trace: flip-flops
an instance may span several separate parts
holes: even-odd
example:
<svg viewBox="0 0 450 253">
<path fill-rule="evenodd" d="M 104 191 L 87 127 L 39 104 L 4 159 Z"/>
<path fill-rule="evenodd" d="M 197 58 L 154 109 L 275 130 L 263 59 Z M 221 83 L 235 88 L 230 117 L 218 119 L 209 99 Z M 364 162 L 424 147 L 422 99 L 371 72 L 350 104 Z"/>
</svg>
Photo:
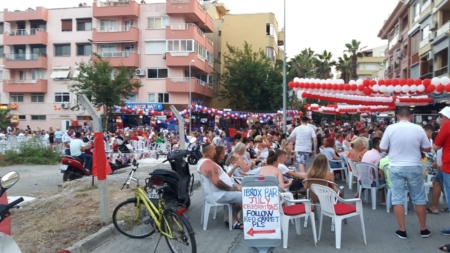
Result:
<svg viewBox="0 0 450 253">
<path fill-rule="evenodd" d="M 446 245 L 441 246 L 438 248 L 442 251 L 446 252 L 450 252 L 450 244 L 446 244 Z"/>
<path fill-rule="evenodd" d="M 427 208 L 426 211 L 428 214 L 439 215 L 439 212 L 434 212 L 429 208 Z"/>
<path fill-rule="evenodd" d="M 243 229 L 243 224 L 241 224 L 241 223 L 237 221 L 234 225 L 233 228 L 234 229 Z"/>
<path fill-rule="evenodd" d="M 439 211 L 444 212 L 450 212 L 450 211 L 449 207 L 442 209 Z"/>
</svg>

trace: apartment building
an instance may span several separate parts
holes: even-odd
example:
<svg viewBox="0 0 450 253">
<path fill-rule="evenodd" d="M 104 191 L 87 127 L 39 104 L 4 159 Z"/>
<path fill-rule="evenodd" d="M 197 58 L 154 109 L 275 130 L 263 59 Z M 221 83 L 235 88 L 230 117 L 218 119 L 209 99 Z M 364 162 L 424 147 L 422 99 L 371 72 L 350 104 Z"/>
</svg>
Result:
<svg viewBox="0 0 450 253">
<path fill-rule="evenodd" d="M 231 14 L 229 9 L 222 3 L 212 3 L 207 6 L 207 11 L 214 19 L 214 32 L 206 35 L 213 40 L 215 44 L 214 53 L 214 59 L 220 59 L 214 68 L 222 74 L 223 68 L 222 64 L 223 58 L 223 54 L 228 53 L 227 43 L 232 46 L 242 48 L 244 41 L 251 45 L 253 50 L 263 50 L 268 58 L 275 62 L 277 60 L 283 60 L 284 51 L 278 46 L 282 46 L 284 42 L 284 32 L 279 29 L 278 23 L 274 14 L 270 13 Z M 217 108 L 223 108 L 227 106 L 227 101 L 220 101 L 216 95 L 211 102 L 211 106 Z M 214 83 L 214 93 L 217 94 L 222 88 L 217 79 Z"/>
<path fill-rule="evenodd" d="M 363 80 L 367 79 L 371 80 L 373 79 L 377 80 L 380 79 L 384 79 L 385 67 L 385 53 L 387 46 L 386 46 L 382 46 L 366 50 L 362 52 L 363 56 L 364 57 L 358 58 L 357 68 L 357 72 L 358 78 Z"/>
<path fill-rule="evenodd" d="M 397 5 L 389 17 L 384 23 L 378 34 L 378 37 L 389 42 L 385 51 L 386 69 L 384 77 L 385 79 L 400 78 L 409 78 L 410 74 L 410 55 L 417 54 L 417 52 L 412 52 L 412 43 L 414 43 L 408 35 L 409 29 L 409 6 L 403 2 L 408 0 L 399 1 Z"/>
<path fill-rule="evenodd" d="M 432 49 L 430 51 L 426 56 L 430 59 L 431 71 L 434 77 L 438 77 L 446 75 L 448 76 L 450 72 L 448 61 L 449 57 L 449 52 L 450 42 L 449 38 L 450 26 L 450 1 L 446 0 L 434 0 L 434 7 L 432 10 L 432 16 L 430 26 L 430 36 L 433 37 L 431 44 Z"/>
<path fill-rule="evenodd" d="M 213 96 L 212 83 L 214 44 L 205 34 L 214 32 L 213 21 L 199 0 L 161 0 L 161 3 L 140 3 L 130 0 L 94 1 L 93 6 L 81 5 L 75 8 L 48 9 L 40 6 L 34 10 L 18 11 L 11 12 L 6 9 L 0 15 L 0 55 L 5 56 L 0 58 L 0 104 L 7 106 L 14 103 L 20 106 L 11 113 L 20 117 L 19 127 L 23 128 L 27 125 L 43 129 L 61 127 L 65 128 L 75 120 L 81 121 L 90 119 L 86 113 L 68 109 L 77 102 L 74 94 L 69 93 L 70 78 L 79 75 L 75 63 L 90 60 L 93 51 L 110 61 L 113 67 L 125 66 L 136 69 L 136 78 L 139 78 L 143 86 L 135 91 L 126 103 L 137 103 L 158 110 L 168 110 L 170 105 L 174 105 L 179 109 L 185 109 L 189 103 L 189 85 L 192 85 L 192 99 L 206 104 Z M 144 121 L 149 119 L 139 117 Z"/>
</svg>

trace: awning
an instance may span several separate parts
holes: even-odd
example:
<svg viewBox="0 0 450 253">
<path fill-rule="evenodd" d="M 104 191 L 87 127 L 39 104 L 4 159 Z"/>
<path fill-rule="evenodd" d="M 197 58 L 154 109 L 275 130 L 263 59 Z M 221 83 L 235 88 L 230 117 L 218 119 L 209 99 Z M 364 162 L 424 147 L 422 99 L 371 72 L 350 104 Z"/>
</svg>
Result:
<svg viewBox="0 0 450 253">
<path fill-rule="evenodd" d="M 52 69 L 52 73 L 50 77 L 50 78 L 55 79 L 68 79 L 69 77 L 70 71 L 70 67 L 53 67 Z"/>
</svg>

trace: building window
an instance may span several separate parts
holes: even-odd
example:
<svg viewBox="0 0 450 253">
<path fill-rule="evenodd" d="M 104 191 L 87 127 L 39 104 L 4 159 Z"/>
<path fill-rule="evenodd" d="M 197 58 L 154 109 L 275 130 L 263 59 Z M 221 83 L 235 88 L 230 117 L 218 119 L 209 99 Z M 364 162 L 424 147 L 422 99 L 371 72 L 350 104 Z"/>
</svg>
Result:
<svg viewBox="0 0 450 253">
<path fill-rule="evenodd" d="M 164 54 L 166 51 L 166 41 L 164 40 L 160 40 L 162 41 L 149 41 L 145 42 L 145 53 L 148 54 Z"/>
<path fill-rule="evenodd" d="M 266 24 L 266 35 L 273 36 L 274 36 L 274 25 L 272 24 Z"/>
<path fill-rule="evenodd" d="M 78 121 L 91 120 L 89 121 L 93 120 L 92 117 L 88 116 L 77 116 L 77 119 Z"/>
<path fill-rule="evenodd" d="M 205 47 L 203 47 L 200 43 L 196 42 L 194 44 L 194 51 L 199 55 L 205 59 L 206 59 L 207 55 L 207 51 Z"/>
<path fill-rule="evenodd" d="M 0 46 L 0 58 L 3 58 L 4 56 L 4 46 Z"/>
<path fill-rule="evenodd" d="M 70 44 L 60 44 L 56 45 L 56 44 L 54 45 L 55 51 L 55 56 L 70 56 Z"/>
<path fill-rule="evenodd" d="M 151 69 L 147 69 L 147 78 L 150 79 L 154 79 L 167 78 L 168 76 L 168 69 L 166 68 L 149 68 Z"/>
<path fill-rule="evenodd" d="M 69 20 L 61 20 L 61 25 L 63 33 L 64 32 L 71 32 L 72 30 L 72 19 L 67 19 Z"/>
<path fill-rule="evenodd" d="M 149 17 L 148 20 L 148 24 L 147 28 L 150 29 L 165 29 L 166 26 L 169 25 L 169 18 L 167 17 Z"/>
<path fill-rule="evenodd" d="M 169 93 L 158 93 L 158 103 L 169 103 Z"/>
<path fill-rule="evenodd" d="M 151 103 L 169 103 L 169 93 L 148 93 L 148 102 Z"/>
<path fill-rule="evenodd" d="M 44 101 L 44 94 L 42 93 L 31 93 L 31 102 L 34 103 L 43 103 Z"/>
<path fill-rule="evenodd" d="M 4 32 L 4 23 L 2 22 L 0 22 L 0 33 L 3 34 Z"/>
<path fill-rule="evenodd" d="M 208 51 L 207 52 L 207 61 L 211 63 L 214 63 L 214 55 Z"/>
<path fill-rule="evenodd" d="M 266 47 L 266 57 L 272 61 L 274 61 L 276 58 L 275 52 L 273 48 L 271 47 Z"/>
<path fill-rule="evenodd" d="M 131 93 L 133 94 L 129 94 L 129 96 L 127 100 L 125 101 L 128 103 L 134 103 L 138 102 L 138 94 L 136 93 Z"/>
<path fill-rule="evenodd" d="M 77 56 L 90 56 L 92 53 L 92 45 L 90 44 L 77 44 Z"/>
<path fill-rule="evenodd" d="M 192 52 L 194 47 L 193 46 L 194 41 L 192 40 L 167 40 L 167 52 Z M 195 42 L 195 43 L 199 44 L 196 42 Z"/>
<path fill-rule="evenodd" d="M 91 31 L 92 29 L 92 19 L 77 19 L 77 31 Z"/>
<path fill-rule="evenodd" d="M 23 121 L 26 120 L 26 115 L 18 115 L 19 119 L 19 120 Z"/>
<path fill-rule="evenodd" d="M 417 1 L 415 5 L 413 7 L 413 22 L 419 21 L 418 20 L 420 16 L 420 1 Z"/>
<path fill-rule="evenodd" d="M 21 81 L 25 81 L 26 79 L 26 71 L 24 70 L 19 70 L 19 80 Z"/>
<path fill-rule="evenodd" d="M 40 69 L 35 69 L 31 70 L 31 80 L 35 80 L 44 79 L 45 75 L 45 71 Z"/>
<path fill-rule="evenodd" d="M 375 63 L 371 63 L 373 64 L 365 64 L 365 70 L 369 70 L 372 71 L 372 70 L 374 71 L 379 70 L 379 65 Z"/>
<path fill-rule="evenodd" d="M 70 101 L 70 93 L 63 92 L 61 93 L 55 93 L 55 103 L 71 102 Z"/>
<path fill-rule="evenodd" d="M 20 103 L 24 101 L 24 94 L 22 93 L 11 93 L 10 97 L 10 101 L 16 103 Z"/>
<path fill-rule="evenodd" d="M 221 36 L 222 35 L 222 31 L 220 29 L 218 32 L 218 36 Z"/>
<path fill-rule="evenodd" d="M 428 39 L 430 31 L 429 29 L 429 25 L 428 25 L 424 27 L 421 32 L 421 41 L 425 40 L 423 39 Z"/>
<path fill-rule="evenodd" d="M 45 121 L 46 119 L 46 115 L 31 115 L 31 120 L 34 121 Z"/>
</svg>

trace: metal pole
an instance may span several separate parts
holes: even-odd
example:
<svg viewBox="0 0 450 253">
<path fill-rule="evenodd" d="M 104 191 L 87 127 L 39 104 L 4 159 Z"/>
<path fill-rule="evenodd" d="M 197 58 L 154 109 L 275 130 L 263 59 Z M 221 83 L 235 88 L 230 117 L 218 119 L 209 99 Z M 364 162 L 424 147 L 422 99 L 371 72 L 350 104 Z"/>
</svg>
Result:
<svg viewBox="0 0 450 253">
<path fill-rule="evenodd" d="M 189 134 L 191 134 L 192 130 L 192 126 L 191 109 L 192 104 L 191 89 L 191 64 L 196 61 L 195 60 L 191 60 L 189 64 L 189 99 L 188 103 L 189 115 Z"/>
<path fill-rule="evenodd" d="M 286 133 L 286 123 L 287 125 L 286 116 L 286 99 L 287 101 L 286 95 L 287 97 L 286 76 L 286 0 L 284 0 L 284 50 L 283 55 L 284 53 L 283 64 L 283 133 Z"/>
</svg>

